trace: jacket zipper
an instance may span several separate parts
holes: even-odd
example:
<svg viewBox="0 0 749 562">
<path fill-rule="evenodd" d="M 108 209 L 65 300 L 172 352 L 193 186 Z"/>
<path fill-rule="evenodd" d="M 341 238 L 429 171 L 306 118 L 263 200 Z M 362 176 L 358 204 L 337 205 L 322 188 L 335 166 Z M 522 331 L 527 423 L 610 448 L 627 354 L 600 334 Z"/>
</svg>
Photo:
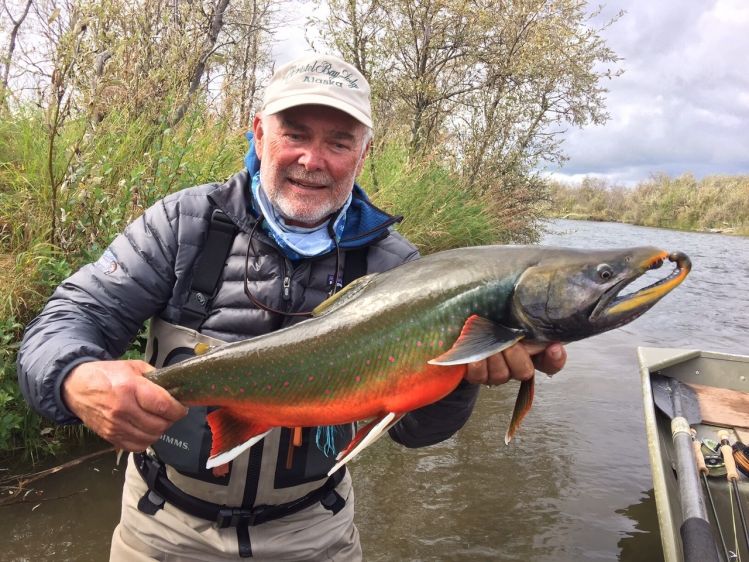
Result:
<svg viewBox="0 0 749 562">
<path fill-rule="evenodd" d="M 283 300 L 287 302 L 291 300 L 291 279 L 293 272 L 293 266 L 288 259 L 284 256 L 283 285 L 283 289 L 282 296 Z"/>
</svg>

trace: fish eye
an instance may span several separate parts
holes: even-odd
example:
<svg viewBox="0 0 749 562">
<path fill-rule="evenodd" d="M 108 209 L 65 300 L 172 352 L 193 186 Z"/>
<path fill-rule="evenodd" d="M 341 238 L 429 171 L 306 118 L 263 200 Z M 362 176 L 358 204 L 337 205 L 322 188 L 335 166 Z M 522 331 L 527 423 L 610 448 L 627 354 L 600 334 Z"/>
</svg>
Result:
<svg viewBox="0 0 749 562">
<path fill-rule="evenodd" d="M 612 278 L 614 274 L 612 268 L 607 264 L 600 264 L 597 268 L 597 272 L 599 276 L 602 280 L 606 281 Z"/>
</svg>

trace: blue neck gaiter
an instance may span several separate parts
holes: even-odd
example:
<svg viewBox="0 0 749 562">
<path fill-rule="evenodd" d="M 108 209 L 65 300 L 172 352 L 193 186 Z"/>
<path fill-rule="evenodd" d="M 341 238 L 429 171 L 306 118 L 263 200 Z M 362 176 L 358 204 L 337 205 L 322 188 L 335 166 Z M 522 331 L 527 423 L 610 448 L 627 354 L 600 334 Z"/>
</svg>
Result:
<svg viewBox="0 0 749 562">
<path fill-rule="evenodd" d="M 335 247 L 335 242 L 329 234 L 329 220 L 321 225 L 310 228 L 288 225 L 269 200 L 260 183 L 260 171 L 258 170 L 252 176 L 251 186 L 253 199 L 264 219 L 263 228 L 282 250 L 286 256 L 293 260 L 314 257 L 327 253 Z M 337 242 L 341 239 L 344 230 L 346 212 L 352 200 L 352 196 L 350 193 L 348 198 L 334 219 L 333 230 Z"/>
</svg>

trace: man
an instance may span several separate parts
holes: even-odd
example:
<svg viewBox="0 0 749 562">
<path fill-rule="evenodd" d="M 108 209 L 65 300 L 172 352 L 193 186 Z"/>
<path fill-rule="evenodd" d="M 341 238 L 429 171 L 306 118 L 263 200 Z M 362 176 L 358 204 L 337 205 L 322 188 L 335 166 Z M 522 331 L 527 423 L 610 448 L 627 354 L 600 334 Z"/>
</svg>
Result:
<svg viewBox="0 0 749 562">
<path fill-rule="evenodd" d="M 418 257 L 416 249 L 390 228 L 396 220 L 373 206 L 355 182 L 368 153 L 372 126 L 368 83 L 354 67 L 336 57 L 311 55 L 282 66 L 274 75 L 266 91 L 263 107 L 253 124 L 245 169 L 223 184 L 211 184 L 184 190 L 158 202 L 118 236 L 97 263 L 87 265 L 60 285 L 38 318 L 29 325 L 19 355 L 19 382 L 28 401 L 39 412 L 60 423 L 83 423 L 119 448 L 131 451 L 123 494 L 122 517 L 112 539 L 111 560 L 223 560 L 244 557 L 266 560 L 360 560 L 359 535 L 353 523 L 354 496 L 346 468 L 326 477 L 335 460 L 319 450 L 316 428 L 302 430 L 301 441 L 292 429 L 277 429 L 229 464 L 211 472 L 204 468 L 211 437 L 205 425 L 205 408 L 186 409 L 161 388 L 141 376 L 153 367 L 142 360 L 117 360 L 144 322 L 151 317 L 147 358 L 152 365 L 170 364 L 189 356 L 196 343 L 217 344 L 257 336 L 298 321 L 338 287 L 363 274 L 387 270 Z M 533 376 L 534 366 L 550 374 L 561 369 L 567 357 L 561 345 L 533 349 L 520 344 L 468 368 L 464 381 L 441 401 L 406 415 L 390 432 L 392 438 L 408 447 L 429 445 L 448 438 L 464 424 L 473 409 L 479 384 L 493 385 Z M 340 449 L 351 436 L 351 427 L 340 427 L 331 445 Z"/>
</svg>

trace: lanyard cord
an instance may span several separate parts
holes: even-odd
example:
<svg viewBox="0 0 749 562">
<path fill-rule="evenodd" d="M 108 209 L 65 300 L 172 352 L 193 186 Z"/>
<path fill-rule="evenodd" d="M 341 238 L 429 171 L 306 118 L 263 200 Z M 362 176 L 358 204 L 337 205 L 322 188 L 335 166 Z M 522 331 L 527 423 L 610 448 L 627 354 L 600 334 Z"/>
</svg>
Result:
<svg viewBox="0 0 749 562">
<path fill-rule="evenodd" d="M 249 287 L 249 257 L 253 239 L 257 227 L 264 219 L 262 213 L 260 213 L 250 233 L 245 259 L 244 286 L 244 291 L 249 300 L 257 307 L 268 312 L 290 317 L 307 316 L 311 316 L 313 311 L 295 312 L 288 312 L 277 309 L 263 303 L 253 295 Z M 333 229 L 333 221 L 331 220 L 328 225 L 328 232 L 332 239 L 335 247 L 335 266 L 333 280 L 333 287 L 330 296 L 337 292 L 337 279 L 340 260 L 340 249 L 337 238 Z"/>
</svg>

